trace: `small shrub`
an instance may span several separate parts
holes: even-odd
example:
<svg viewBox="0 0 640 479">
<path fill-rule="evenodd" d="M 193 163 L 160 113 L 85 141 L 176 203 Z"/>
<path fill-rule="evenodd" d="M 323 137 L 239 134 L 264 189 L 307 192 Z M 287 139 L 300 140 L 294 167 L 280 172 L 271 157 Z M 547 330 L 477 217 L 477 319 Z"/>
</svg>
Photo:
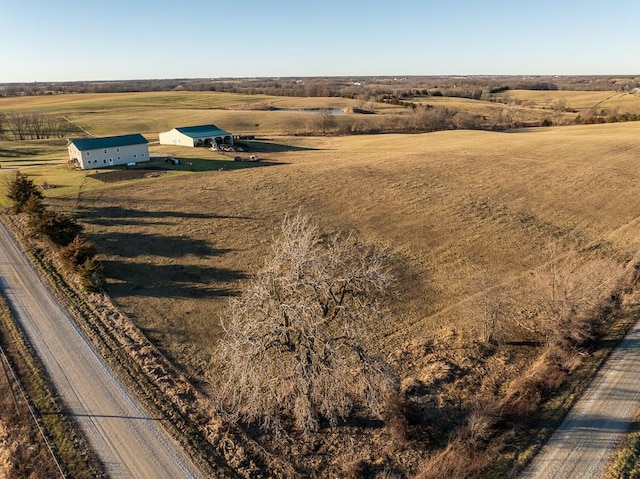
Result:
<svg viewBox="0 0 640 479">
<path fill-rule="evenodd" d="M 486 467 L 490 461 L 490 455 L 479 451 L 463 440 L 458 438 L 451 441 L 445 450 L 433 456 L 422 464 L 416 477 L 420 479 L 441 479 L 460 478 L 477 477 L 479 472 Z"/>
<path fill-rule="evenodd" d="M 61 261 L 65 267 L 71 270 L 75 269 L 94 257 L 96 253 L 94 244 L 87 240 L 77 235 L 72 242 L 60 249 L 59 254 Z"/>
<path fill-rule="evenodd" d="M 82 226 L 71 217 L 65 214 L 45 209 L 42 214 L 31 218 L 30 225 L 36 234 L 42 235 L 46 237 L 55 244 L 59 246 L 65 246 L 71 243 L 82 230 Z"/>
<path fill-rule="evenodd" d="M 343 470 L 345 478 L 350 479 L 361 479 L 366 476 L 368 466 L 366 462 L 362 460 L 356 460 L 345 465 Z"/>
<path fill-rule="evenodd" d="M 78 267 L 78 272 L 80 276 L 80 281 L 83 288 L 88 291 L 93 292 L 99 291 L 104 286 L 104 278 L 102 265 L 93 258 L 86 261 Z"/>
<path fill-rule="evenodd" d="M 386 426 L 392 437 L 394 445 L 401 446 L 406 444 L 408 440 L 409 428 L 409 423 L 407 418 L 408 414 L 408 410 L 407 405 L 403 397 L 399 394 L 390 394 L 386 399 L 385 418 Z"/>
<path fill-rule="evenodd" d="M 32 180 L 18 171 L 11 177 L 7 180 L 6 189 L 6 195 L 13 203 L 13 210 L 16 214 L 24 211 L 25 206 L 29 200 L 33 197 L 41 200 L 44 197 Z"/>
</svg>

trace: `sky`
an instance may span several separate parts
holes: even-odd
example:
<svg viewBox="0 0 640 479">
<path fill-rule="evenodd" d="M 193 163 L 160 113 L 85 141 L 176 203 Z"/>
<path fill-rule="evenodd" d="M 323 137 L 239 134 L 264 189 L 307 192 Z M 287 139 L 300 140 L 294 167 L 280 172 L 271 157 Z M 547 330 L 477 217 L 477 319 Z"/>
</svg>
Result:
<svg viewBox="0 0 640 479">
<path fill-rule="evenodd" d="M 0 0 L 0 82 L 95 81 L 142 79 L 253 77 L 460 75 L 640 75 L 640 0 L 322 0 Z"/>
</svg>

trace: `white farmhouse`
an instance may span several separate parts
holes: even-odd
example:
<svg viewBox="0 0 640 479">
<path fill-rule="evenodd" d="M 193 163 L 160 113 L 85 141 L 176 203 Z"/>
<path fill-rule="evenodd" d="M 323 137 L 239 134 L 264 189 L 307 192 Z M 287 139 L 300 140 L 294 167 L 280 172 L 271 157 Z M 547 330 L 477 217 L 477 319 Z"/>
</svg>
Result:
<svg viewBox="0 0 640 479">
<path fill-rule="evenodd" d="M 133 134 L 129 135 L 95 138 L 91 138 L 71 139 L 68 145 L 69 159 L 69 166 L 74 168 L 87 169 L 92 169 L 116 166 L 134 162 L 140 162 L 149 161 L 148 141 L 141 134 Z"/>
<path fill-rule="evenodd" d="M 215 125 L 207 125 L 184 127 L 178 127 L 166 132 L 159 133 L 159 142 L 163 145 L 176 145 L 192 147 L 208 147 L 216 144 L 233 145 L 233 135 L 230 133 L 219 128 Z"/>
</svg>

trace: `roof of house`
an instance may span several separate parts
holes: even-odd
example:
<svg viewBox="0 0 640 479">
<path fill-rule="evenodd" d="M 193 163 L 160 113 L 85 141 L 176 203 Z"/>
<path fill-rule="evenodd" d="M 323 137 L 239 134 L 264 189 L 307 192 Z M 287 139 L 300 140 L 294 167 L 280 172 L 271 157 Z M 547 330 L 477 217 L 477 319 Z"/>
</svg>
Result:
<svg viewBox="0 0 640 479">
<path fill-rule="evenodd" d="M 232 134 L 217 127 L 216 125 L 211 124 L 207 125 L 184 127 L 176 127 L 175 130 L 179 131 L 179 132 L 192 138 L 223 136 L 231 135 Z"/>
<path fill-rule="evenodd" d="M 108 137 L 71 139 L 69 144 L 73 144 L 80 150 L 87 150 L 102 149 L 148 143 L 148 141 L 140 134 L 132 134 L 128 135 L 114 136 Z"/>
</svg>

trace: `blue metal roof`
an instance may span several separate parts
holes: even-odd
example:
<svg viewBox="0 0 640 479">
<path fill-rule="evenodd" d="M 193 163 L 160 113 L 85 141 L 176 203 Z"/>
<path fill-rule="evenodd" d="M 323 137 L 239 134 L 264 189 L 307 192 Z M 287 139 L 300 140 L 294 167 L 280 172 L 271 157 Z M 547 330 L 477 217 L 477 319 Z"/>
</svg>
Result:
<svg viewBox="0 0 640 479">
<path fill-rule="evenodd" d="M 232 134 L 219 128 L 215 125 L 211 124 L 207 125 L 184 127 L 177 127 L 174 129 L 192 138 L 210 137 L 221 136 L 230 136 Z"/>
<path fill-rule="evenodd" d="M 70 143 L 74 144 L 79 150 L 88 150 L 101 149 L 149 143 L 141 134 L 131 134 L 129 135 L 95 138 L 89 138 L 71 139 Z"/>
</svg>

